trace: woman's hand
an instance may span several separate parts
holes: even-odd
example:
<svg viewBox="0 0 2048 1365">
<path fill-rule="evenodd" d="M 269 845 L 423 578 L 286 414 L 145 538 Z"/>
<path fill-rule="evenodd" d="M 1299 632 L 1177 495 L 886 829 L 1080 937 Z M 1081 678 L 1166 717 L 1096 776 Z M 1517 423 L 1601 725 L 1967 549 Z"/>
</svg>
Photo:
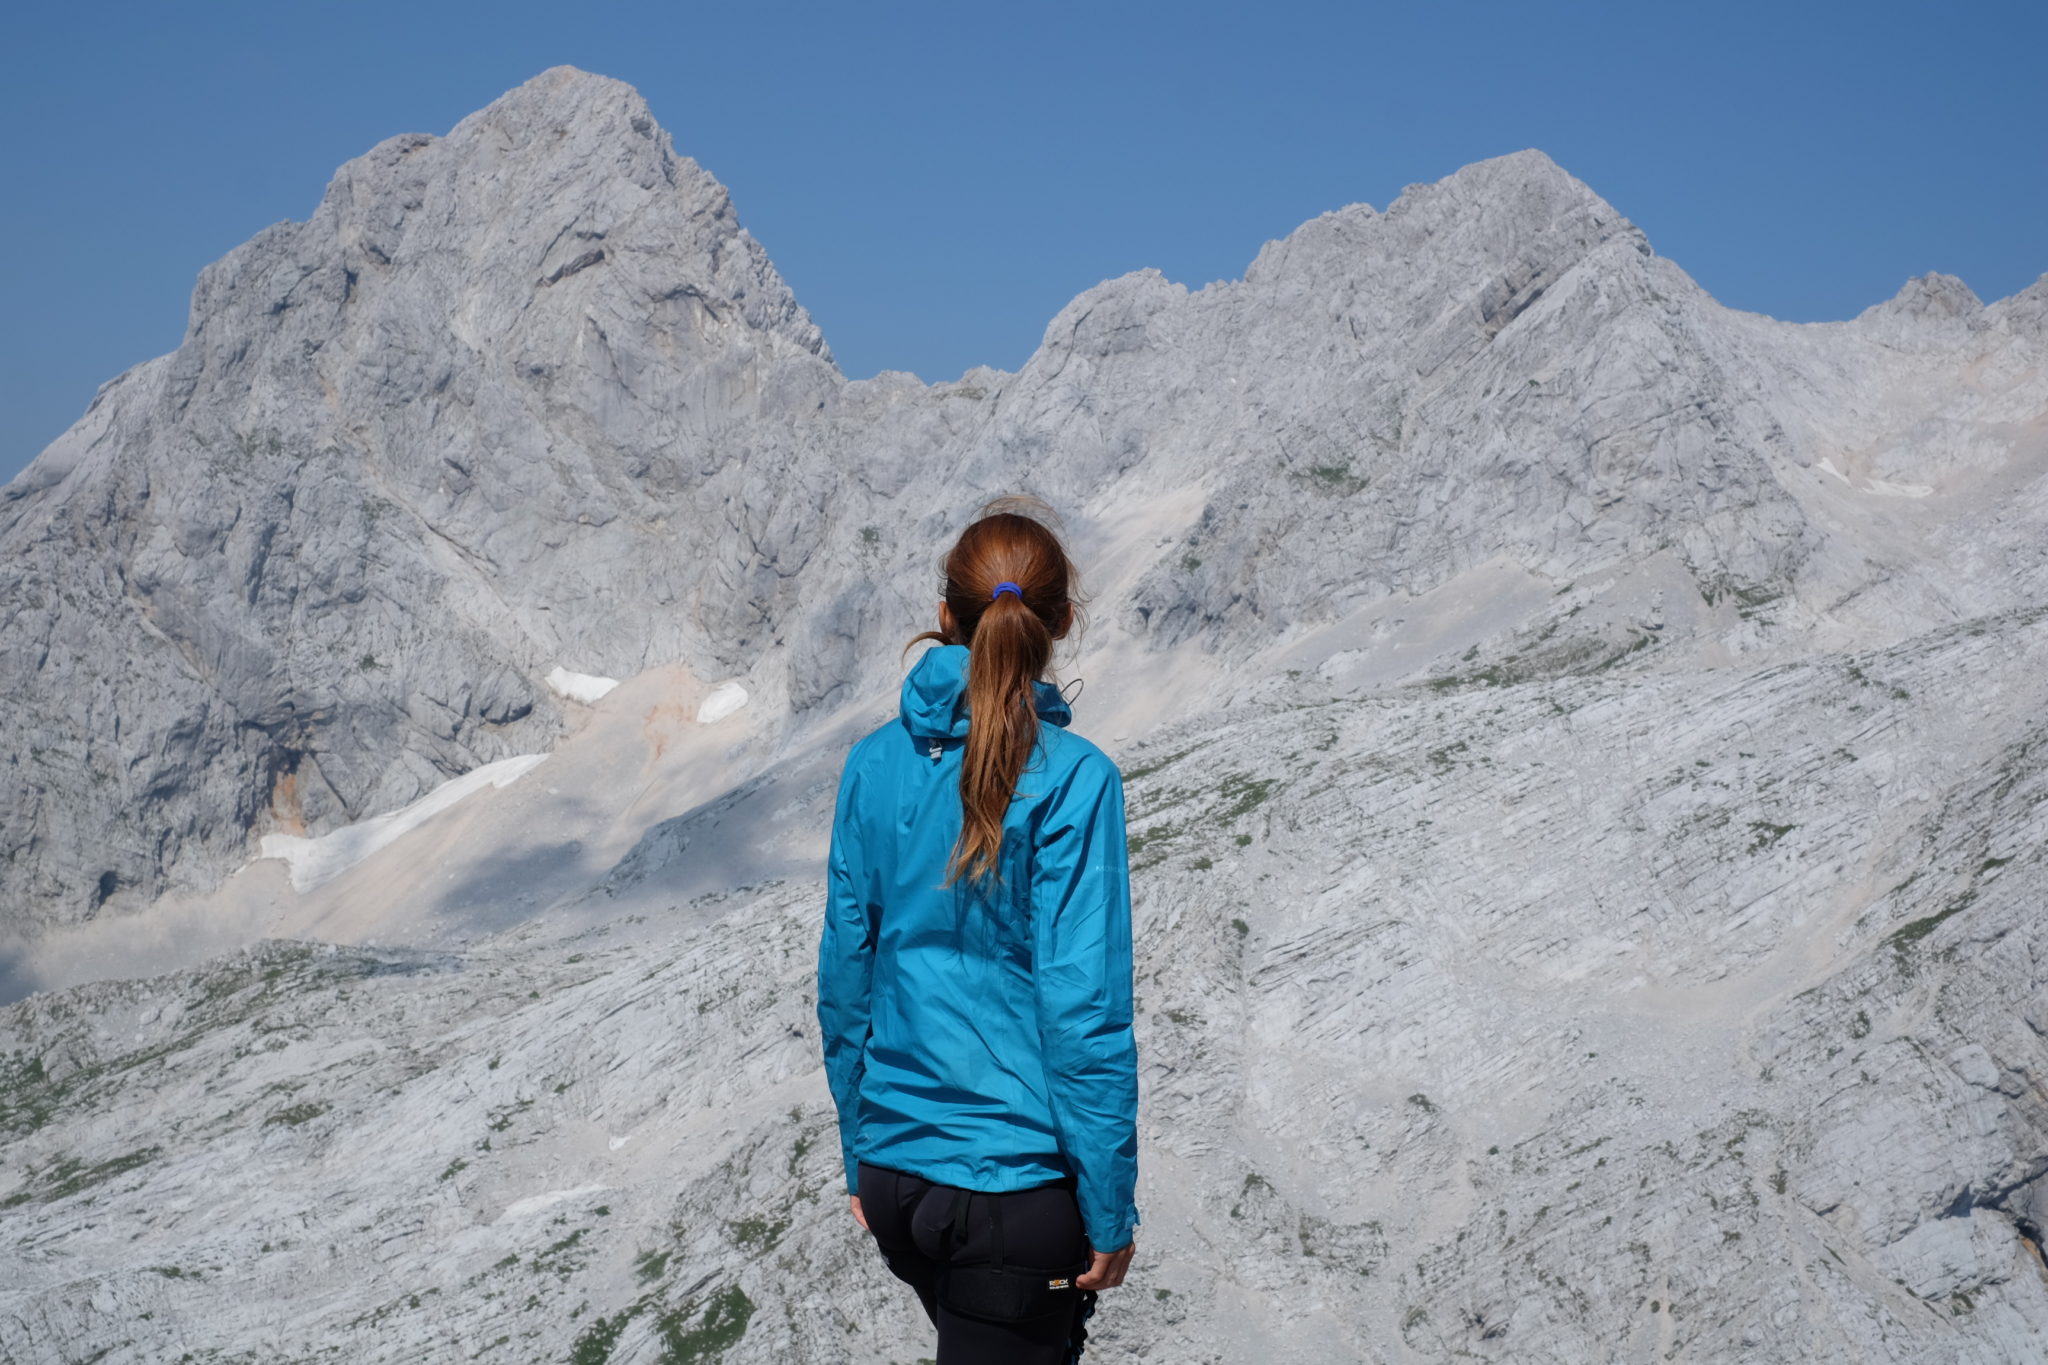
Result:
<svg viewBox="0 0 2048 1365">
<path fill-rule="evenodd" d="M 1134 1254 L 1135 1241 L 1114 1252 L 1093 1251 L 1093 1265 L 1075 1280 L 1076 1287 L 1085 1290 L 1098 1290 L 1117 1287 L 1123 1283 Z"/>
<path fill-rule="evenodd" d="M 868 1229 L 868 1223 L 865 1217 L 860 1197 L 856 1195 L 850 1195 L 851 1209 L 853 1216 L 863 1229 Z"/>
</svg>

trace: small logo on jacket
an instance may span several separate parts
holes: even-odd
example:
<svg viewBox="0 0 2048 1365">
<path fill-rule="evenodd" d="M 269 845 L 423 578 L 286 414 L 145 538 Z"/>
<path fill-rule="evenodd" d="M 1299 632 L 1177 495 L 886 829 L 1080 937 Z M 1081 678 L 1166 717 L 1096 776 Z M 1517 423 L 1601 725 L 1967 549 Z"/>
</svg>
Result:
<svg viewBox="0 0 2048 1365">
<path fill-rule="evenodd" d="M 1048 1290 L 1056 1290 L 1072 1288 L 1072 1278 L 1060 1278 L 1048 1279 Z"/>
</svg>

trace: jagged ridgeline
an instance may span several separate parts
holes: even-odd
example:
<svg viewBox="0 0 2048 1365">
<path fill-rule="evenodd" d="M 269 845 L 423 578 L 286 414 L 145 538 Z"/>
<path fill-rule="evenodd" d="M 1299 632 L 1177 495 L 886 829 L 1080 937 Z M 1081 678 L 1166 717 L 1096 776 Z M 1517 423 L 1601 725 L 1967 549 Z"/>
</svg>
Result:
<svg viewBox="0 0 2048 1365">
<path fill-rule="evenodd" d="M 903 1361 L 929 1344 L 845 1214 L 808 996 L 831 783 L 848 739 L 891 712 L 900 645 L 935 609 L 935 558 L 975 504 L 1021 483 L 1061 507 L 1091 590 L 1076 723 L 1124 765 L 1136 879 L 1144 1145 L 1138 1268 L 1101 1317 L 1103 1350 L 1174 1360 L 2037 1360 L 2048 1340 L 2048 1059 L 2041 918 L 2048 684 L 2048 279 L 1992 305 L 1934 274 L 1849 322 L 1796 325 L 1721 308 L 1610 205 L 1535 150 L 1308 221 L 1229 280 L 1192 291 L 1146 269 L 1081 293 L 1021 370 L 850 381 L 715 179 L 676 149 L 629 86 L 558 66 L 435 137 L 396 136 L 341 168 L 309 220 L 276 224 L 201 273 L 181 347 L 109 381 L 81 420 L 0 493 L 0 654 L 13 714 L 0 742 L 0 1287 L 0 1357 Z"/>
</svg>

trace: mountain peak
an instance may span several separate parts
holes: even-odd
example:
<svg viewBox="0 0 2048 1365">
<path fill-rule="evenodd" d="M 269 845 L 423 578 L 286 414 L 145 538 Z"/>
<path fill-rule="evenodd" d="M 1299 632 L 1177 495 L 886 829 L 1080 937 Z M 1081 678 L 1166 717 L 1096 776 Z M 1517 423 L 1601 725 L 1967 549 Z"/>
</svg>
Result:
<svg viewBox="0 0 2048 1365">
<path fill-rule="evenodd" d="M 411 350 L 432 350 L 443 318 L 460 315 L 483 323 L 467 340 L 483 353 L 485 331 L 510 326 L 534 302 L 548 315 L 579 316 L 589 296 L 614 295 L 620 313 L 688 350 L 740 344 L 729 325 L 831 363 L 824 339 L 739 219 L 725 187 L 692 159 L 679 155 L 637 91 L 623 81 L 564 65 L 551 67 L 459 121 L 444 138 L 414 132 L 389 138 L 338 168 L 309 221 L 274 225 L 203 270 L 193 293 L 190 326 L 173 381 L 181 405 L 201 376 L 219 373 L 228 357 L 257 356 L 280 344 L 287 358 L 299 354 L 300 329 L 325 338 L 363 327 L 387 337 L 393 327 L 418 335 Z"/>
<path fill-rule="evenodd" d="M 623 81 L 562 64 L 544 71 L 460 120 L 443 139 L 415 133 L 391 138 L 337 170 L 321 208 L 358 202 L 365 180 L 396 188 L 415 187 L 424 177 L 405 163 L 430 148 L 438 170 L 466 199 L 531 218 L 550 208 L 549 198 L 520 204 L 541 194 L 574 209 L 573 197 L 617 197 L 629 187 L 642 191 L 679 190 L 714 206 L 730 203 L 725 187 L 688 157 L 679 157 L 638 91 Z M 412 208 L 402 194 L 399 213 Z"/>
<path fill-rule="evenodd" d="M 453 140 L 483 129 L 513 129 L 550 132 L 558 138 L 574 133 L 598 137 L 623 133 L 652 141 L 663 140 L 646 101 L 634 87 L 623 81 L 564 64 L 548 68 L 462 119 L 448 135 Z"/>
<path fill-rule="evenodd" d="M 1964 281 L 1952 275 L 1931 271 L 1909 279 L 1893 297 L 1864 311 L 1860 318 L 1897 316 L 1919 319 L 1963 318 L 1983 310 L 1983 303 Z"/>
<path fill-rule="evenodd" d="M 1443 179 L 1447 181 L 1475 181 L 1524 183 L 1568 187 L 1590 196 L 1592 191 L 1542 150 L 1531 147 L 1483 159 L 1463 166 Z"/>
<path fill-rule="evenodd" d="M 1415 211 L 1423 204 L 1441 200 L 1457 206 L 1474 206 L 1505 214 L 1525 224 L 1555 223 L 1576 218 L 1606 236 L 1621 232 L 1640 239 L 1641 234 L 1619 211 L 1541 150 L 1530 148 L 1472 163 L 1435 182 L 1408 186 L 1388 211 L 1394 215 Z"/>
<path fill-rule="evenodd" d="M 2044 273 L 2030 285 L 2016 293 L 1989 306 L 1986 311 L 2004 320 L 2006 324 L 2048 335 L 2048 273 Z"/>
</svg>

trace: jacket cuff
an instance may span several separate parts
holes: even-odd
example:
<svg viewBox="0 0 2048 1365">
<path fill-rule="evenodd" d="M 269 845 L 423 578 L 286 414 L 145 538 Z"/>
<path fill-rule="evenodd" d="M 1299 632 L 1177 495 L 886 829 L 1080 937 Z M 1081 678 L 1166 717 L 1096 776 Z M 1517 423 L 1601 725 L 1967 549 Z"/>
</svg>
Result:
<svg viewBox="0 0 2048 1365">
<path fill-rule="evenodd" d="M 1120 1251 L 1131 1244 L 1134 1239 L 1134 1229 L 1140 1219 L 1134 1206 L 1126 1208 L 1114 1221 L 1099 1228 L 1092 1225 L 1086 1229 L 1091 1251 L 1109 1253 Z"/>
</svg>

